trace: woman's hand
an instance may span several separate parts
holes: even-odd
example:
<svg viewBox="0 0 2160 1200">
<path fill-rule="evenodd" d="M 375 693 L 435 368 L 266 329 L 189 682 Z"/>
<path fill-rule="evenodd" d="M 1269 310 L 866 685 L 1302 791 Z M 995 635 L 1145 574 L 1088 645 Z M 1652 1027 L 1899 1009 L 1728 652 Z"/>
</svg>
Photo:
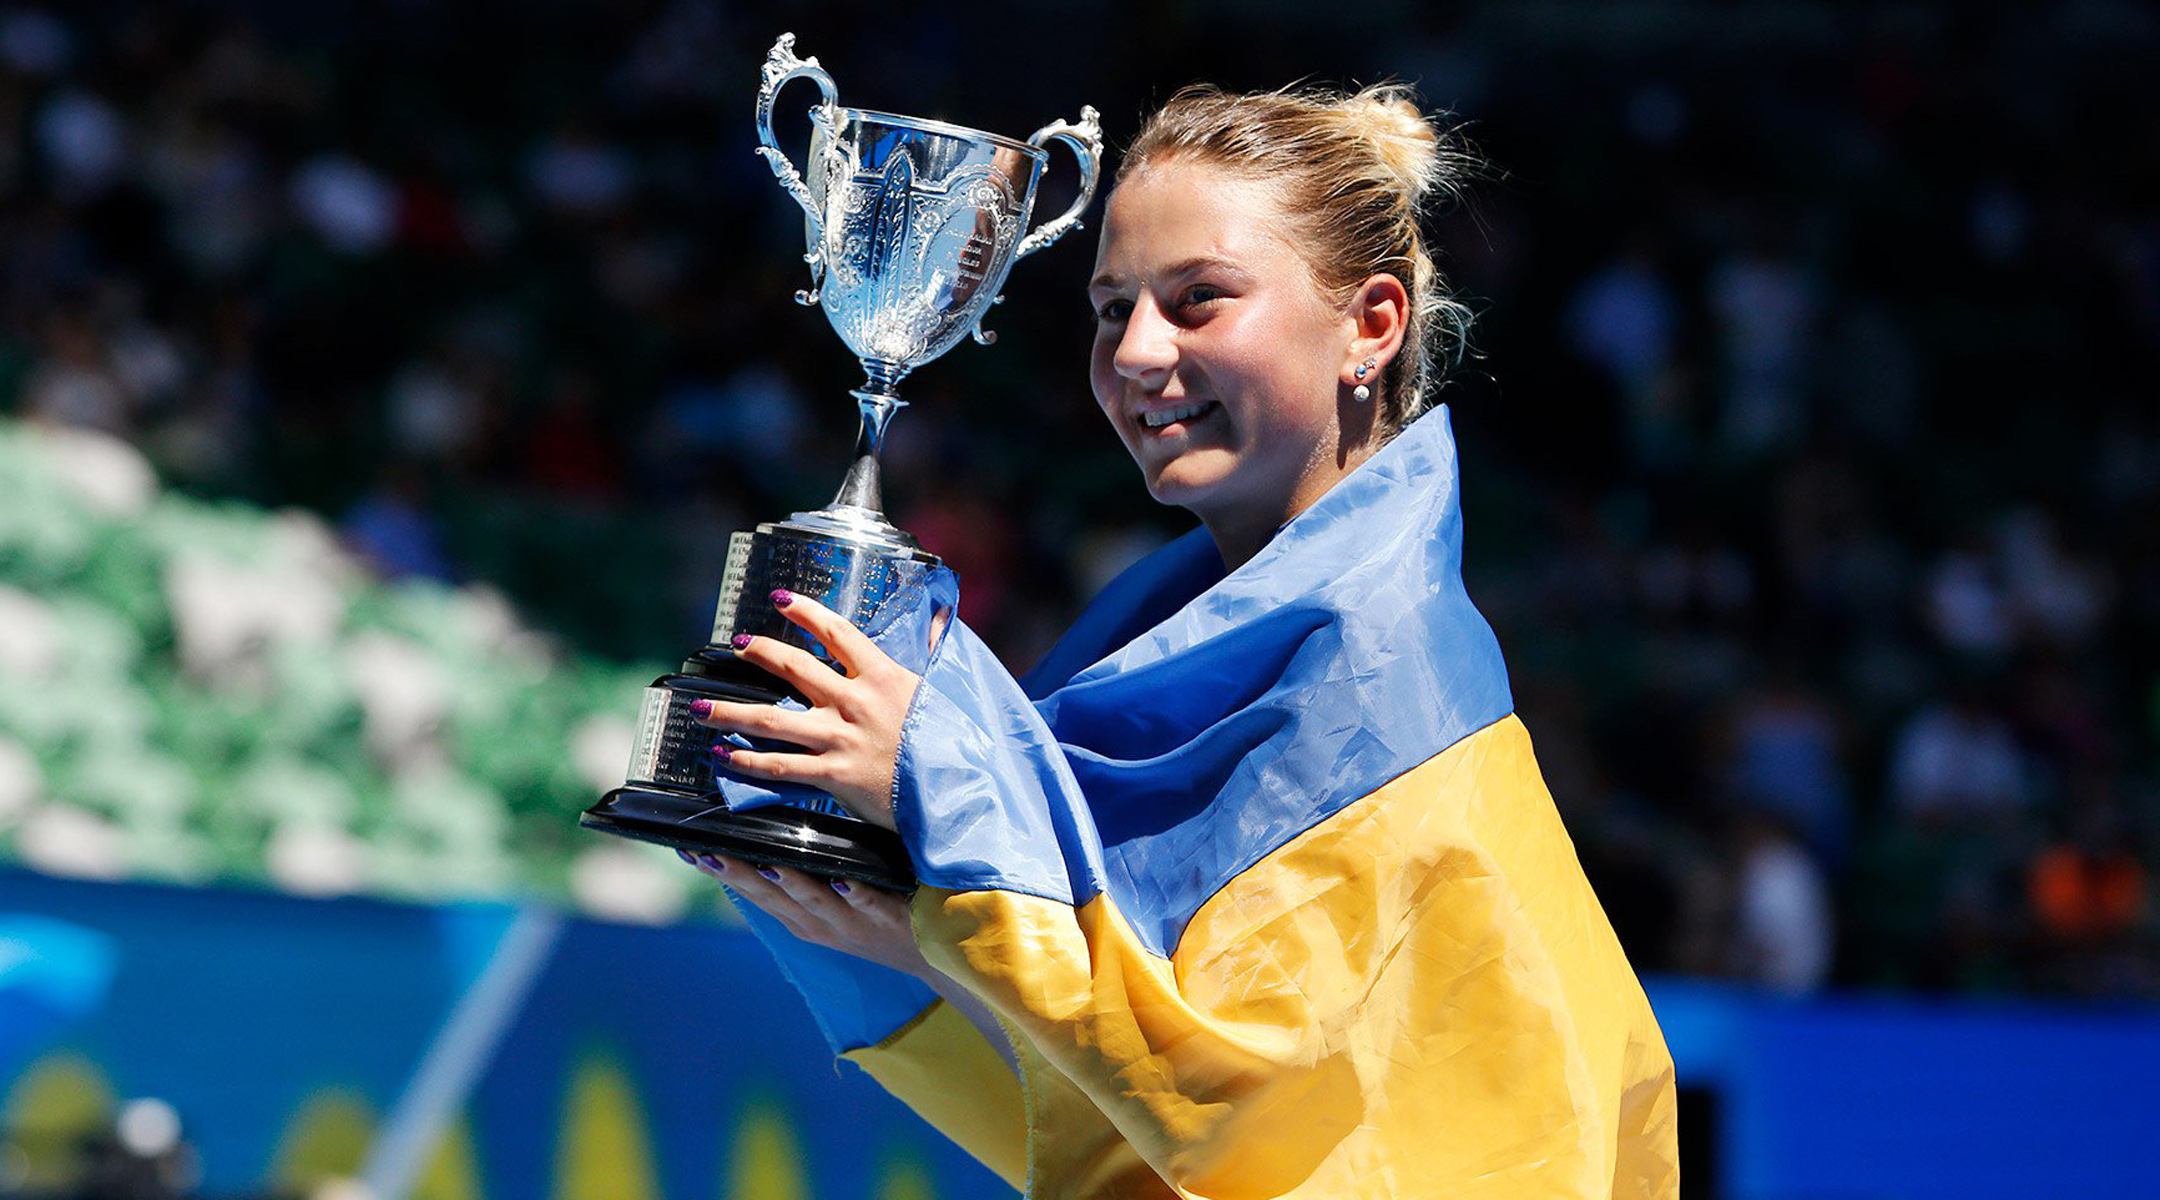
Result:
<svg viewBox="0 0 2160 1200">
<path fill-rule="evenodd" d="M 847 673 L 843 676 L 807 651 L 770 638 L 738 634 L 731 647 L 743 659 L 790 683 L 814 707 L 798 712 L 775 705 L 701 700 L 692 705 L 693 716 L 711 728 L 800 745 L 802 752 L 758 751 L 717 743 L 712 751 L 728 769 L 752 778 L 803 784 L 828 792 L 858 817 L 887 829 L 894 828 L 891 800 L 901 728 L 921 678 L 896 662 L 852 624 L 813 599 L 776 590 L 772 602 L 789 619 L 823 644 Z"/>
<path fill-rule="evenodd" d="M 927 980 L 933 976 L 912 936 L 906 898 L 865 884 L 825 879 L 784 867 L 756 866 L 731 858 L 678 851 L 680 856 L 706 874 L 725 883 L 737 895 L 774 918 L 796 938 L 840 951 Z"/>
<path fill-rule="evenodd" d="M 1018 1071 L 1013 1043 L 985 1003 L 956 981 L 929 966 L 914 940 L 906 898 L 865 884 L 820 878 L 788 868 L 752 865 L 737 859 L 677 850 L 680 857 L 729 887 L 734 895 L 776 919 L 793 937 L 861 958 L 920 979 L 970 1021 L 1010 1068 Z"/>
</svg>

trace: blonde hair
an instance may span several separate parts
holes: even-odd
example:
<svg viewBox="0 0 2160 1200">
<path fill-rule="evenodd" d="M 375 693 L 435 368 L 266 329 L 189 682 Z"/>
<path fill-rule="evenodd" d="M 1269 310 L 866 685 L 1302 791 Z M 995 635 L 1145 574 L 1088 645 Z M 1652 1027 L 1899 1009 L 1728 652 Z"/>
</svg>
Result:
<svg viewBox="0 0 2160 1200">
<path fill-rule="evenodd" d="M 1410 313 L 1402 349 L 1381 371 L 1375 388 L 1382 438 L 1392 436 L 1430 406 L 1443 363 L 1459 357 L 1465 345 L 1472 312 L 1451 293 L 1428 252 L 1419 222 L 1434 198 L 1457 199 L 1465 182 L 1481 173 L 1478 160 L 1455 128 L 1441 128 L 1419 109 L 1409 88 L 1389 83 L 1351 93 L 1295 87 L 1270 92 L 1234 93 L 1201 83 L 1183 88 L 1147 120 L 1120 163 L 1120 180 L 1151 164 L 1188 160 L 1221 167 L 1278 187 L 1302 252 L 1322 293 L 1338 305 L 1350 303 L 1359 285 L 1375 273 L 1390 272 L 1402 280 L 1411 298 Z"/>
</svg>

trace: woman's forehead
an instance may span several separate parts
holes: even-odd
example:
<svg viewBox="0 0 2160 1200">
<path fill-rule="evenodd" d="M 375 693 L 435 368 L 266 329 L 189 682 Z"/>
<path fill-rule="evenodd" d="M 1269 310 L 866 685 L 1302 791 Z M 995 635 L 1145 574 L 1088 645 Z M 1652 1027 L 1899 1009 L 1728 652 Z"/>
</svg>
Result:
<svg viewBox="0 0 2160 1200">
<path fill-rule="evenodd" d="M 1122 179 L 1109 197 L 1097 259 L 1098 273 L 1147 272 L 1169 262 L 1201 257 L 1256 260 L 1256 266 L 1294 250 L 1286 229 L 1287 219 L 1277 189 L 1267 182 L 1204 162 L 1176 160 L 1145 165 Z"/>
</svg>

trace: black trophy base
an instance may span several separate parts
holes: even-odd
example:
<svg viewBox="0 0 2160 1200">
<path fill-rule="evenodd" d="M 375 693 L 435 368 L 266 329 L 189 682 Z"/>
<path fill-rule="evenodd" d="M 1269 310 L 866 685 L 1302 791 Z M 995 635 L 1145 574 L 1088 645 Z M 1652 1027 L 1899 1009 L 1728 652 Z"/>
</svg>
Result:
<svg viewBox="0 0 2160 1200">
<path fill-rule="evenodd" d="M 780 682 L 720 649 L 708 647 L 685 661 L 683 673 L 664 676 L 652 685 L 662 703 L 647 714 L 657 743 L 652 776 L 631 779 L 581 814 L 581 827 L 696 853 L 713 853 L 765 865 L 784 866 L 821 876 L 849 879 L 896 891 L 912 891 L 916 879 L 902 840 L 895 833 L 850 816 L 782 805 L 739 811 L 729 809 L 714 784 L 712 762 L 703 749 L 719 735 L 688 717 L 687 704 L 698 698 L 775 704 L 789 693 Z"/>
<path fill-rule="evenodd" d="M 897 835 L 857 819 L 778 805 L 738 812 L 726 809 L 715 796 L 692 796 L 628 783 L 608 793 L 579 819 L 583 827 L 694 853 L 714 853 L 759 864 L 790 867 L 816 875 L 854 880 L 895 891 L 912 890 L 916 879 L 904 847 Z"/>
</svg>

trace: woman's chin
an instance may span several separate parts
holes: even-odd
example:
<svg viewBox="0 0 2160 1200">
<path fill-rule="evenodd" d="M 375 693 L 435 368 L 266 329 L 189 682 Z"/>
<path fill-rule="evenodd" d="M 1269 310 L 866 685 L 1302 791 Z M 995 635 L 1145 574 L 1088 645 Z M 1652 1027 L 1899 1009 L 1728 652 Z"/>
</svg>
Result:
<svg viewBox="0 0 2160 1200">
<path fill-rule="evenodd" d="M 1158 503 L 1197 510 L 1206 506 L 1210 498 L 1218 494 L 1225 479 L 1225 472 L 1205 469 L 1198 464 L 1173 462 L 1147 474 L 1146 480 L 1149 493 Z"/>
</svg>

